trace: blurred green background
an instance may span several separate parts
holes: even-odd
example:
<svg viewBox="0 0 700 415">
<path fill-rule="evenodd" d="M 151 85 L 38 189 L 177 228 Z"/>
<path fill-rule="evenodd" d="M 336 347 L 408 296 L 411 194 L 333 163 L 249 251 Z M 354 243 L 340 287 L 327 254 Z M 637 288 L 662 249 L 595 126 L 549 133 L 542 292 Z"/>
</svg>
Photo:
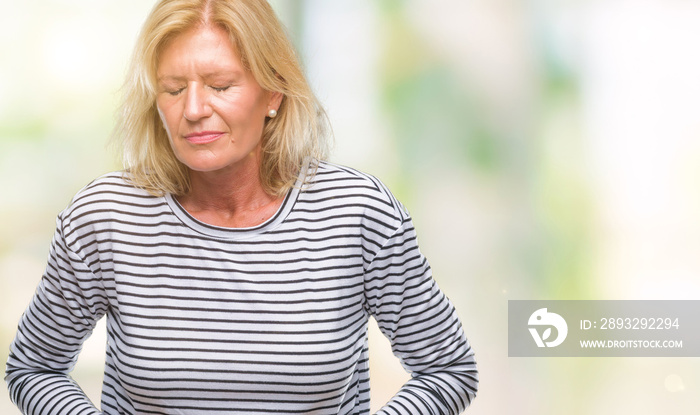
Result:
<svg viewBox="0 0 700 415">
<path fill-rule="evenodd" d="M 429 257 L 438 283 L 456 305 L 477 355 L 481 379 L 480 394 L 468 414 L 660 414 L 697 414 L 700 407 L 700 361 L 696 358 L 507 358 L 507 299 L 700 299 L 700 84 L 700 2 L 696 0 L 380 0 L 279 0 L 272 2 L 297 45 L 310 81 L 331 117 L 337 143 L 331 160 L 375 174 L 387 183 L 413 214 L 423 252 Z M 0 360 L 4 363 L 18 321 L 42 274 L 56 216 L 77 190 L 99 174 L 120 168 L 119 156 L 107 147 L 120 86 L 133 41 L 153 1 L 133 0 L 3 0 L 0 24 Z M 379 408 L 407 378 L 374 327 L 371 332 L 373 408 Z M 94 400 L 99 401 L 105 332 L 102 324 L 87 343 L 73 376 Z M 5 390 L 0 395 L 0 414 L 17 414 Z"/>
</svg>

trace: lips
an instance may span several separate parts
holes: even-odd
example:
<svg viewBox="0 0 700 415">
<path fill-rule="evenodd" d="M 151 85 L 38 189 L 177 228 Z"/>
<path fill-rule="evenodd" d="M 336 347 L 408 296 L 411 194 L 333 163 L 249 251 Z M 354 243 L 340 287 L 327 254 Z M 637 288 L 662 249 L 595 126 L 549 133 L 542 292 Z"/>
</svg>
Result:
<svg viewBox="0 0 700 415">
<path fill-rule="evenodd" d="M 193 144 L 205 144 L 213 142 L 219 139 L 225 133 L 218 131 L 202 131 L 200 132 L 195 132 L 187 134 L 183 136 L 187 141 Z"/>
</svg>

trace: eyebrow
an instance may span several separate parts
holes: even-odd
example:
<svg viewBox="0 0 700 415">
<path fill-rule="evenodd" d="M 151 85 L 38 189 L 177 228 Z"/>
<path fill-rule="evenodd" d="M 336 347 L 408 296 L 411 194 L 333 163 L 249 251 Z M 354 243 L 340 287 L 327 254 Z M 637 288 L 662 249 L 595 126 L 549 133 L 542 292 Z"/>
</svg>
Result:
<svg viewBox="0 0 700 415">
<path fill-rule="evenodd" d="M 158 83 L 165 83 L 178 82 L 185 79 L 184 77 L 168 76 L 164 76 L 162 77 L 158 77 L 157 79 Z"/>
<path fill-rule="evenodd" d="M 207 79 L 225 76 L 240 77 L 244 72 L 240 70 L 234 70 L 232 71 L 214 71 L 202 74 L 202 79 Z M 164 75 L 166 76 L 158 76 L 157 81 L 159 82 L 180 81 L 188 79 L 184 76 Z"/>
</svg>

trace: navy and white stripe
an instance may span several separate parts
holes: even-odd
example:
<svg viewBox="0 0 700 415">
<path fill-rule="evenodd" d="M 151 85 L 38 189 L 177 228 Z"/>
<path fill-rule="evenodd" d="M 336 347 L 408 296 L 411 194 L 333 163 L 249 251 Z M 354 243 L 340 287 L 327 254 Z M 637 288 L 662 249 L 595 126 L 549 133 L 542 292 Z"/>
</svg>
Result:
<svg viewBox="0 0 700 415">
<path fill-rule="evenodd" d="M 68 376 L 83 343 L 100 317 L 107 316 L 106 364 L 101 407 L 104 414 L 365 414 L 369 412 L 368 317 L 373 314 L 411 378 L 380 414 L 444 414 L 464 411 L 475 395 L 478 382 L 474 358 L 454 309 L 432 279 L 428 263 L 418 249 L 415 232 L 408 214 L 380 181 L 359 171 L 321 162 L 311 184 L 290 191 L 276 215 L 258 227 L 240 229 L 214 227 L 195 220 L 171 196 L 155 197 L 126 183 L 120 173 L 106 174 L 83 189 L 59 216 L 48 265 L 33 300 L 23 316 L 8 360 L 6 378 L 13 401 L 26 414 L 100 414 Z"/>
</svg>

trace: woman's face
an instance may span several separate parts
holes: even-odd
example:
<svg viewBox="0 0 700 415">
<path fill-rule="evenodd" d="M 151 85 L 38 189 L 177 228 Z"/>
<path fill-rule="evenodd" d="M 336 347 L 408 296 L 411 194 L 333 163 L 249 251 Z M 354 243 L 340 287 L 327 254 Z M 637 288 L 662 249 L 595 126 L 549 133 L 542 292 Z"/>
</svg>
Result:
<svg viewBox="0 0 700 415">
<path fill-rule="evenodd" d="M 161 53 L 157 73 L 158 82 L 157 107 L 176 157 L 193 171 L 206 172 L 222 171 L 243 172 L 242 168 L 257 168 L 264 123 L 269 109 L 278 109 L 282 95 L 263 90 L 250 72 L 245 69 L 226 32 L 220 28 L 204 26 L 192 29 L 177 36 L 165 46 Z"/>
</svg>

